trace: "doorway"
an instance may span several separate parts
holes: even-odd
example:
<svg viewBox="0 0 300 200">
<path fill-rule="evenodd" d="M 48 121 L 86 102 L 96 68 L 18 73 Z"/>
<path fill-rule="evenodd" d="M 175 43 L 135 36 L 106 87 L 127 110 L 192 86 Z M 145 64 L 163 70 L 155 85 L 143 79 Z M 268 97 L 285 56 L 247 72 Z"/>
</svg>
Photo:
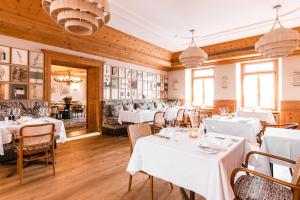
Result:
<svg viewBox="0 0 300 200">
<path fill-rule="evenodd" d="M 45 99 L 51 106 L 51 70 L 52 66 L 63 66 L 69 68 L 74 68 L 75 72 L 77 70 L 79 71 L 84 70 L 86 73 L 86 90 L 85 111 L 86 133 L 97 132 L 101 131 L 101 108 L 100 104 L 102 97 L 102 89 L 103 91 L 102 82 L 103 62 L 97 60 L 80 57 L 61 53 L 45 50 L 44 49 L 45 57 L 45 85 L 44 92 Z"/>
</svg>

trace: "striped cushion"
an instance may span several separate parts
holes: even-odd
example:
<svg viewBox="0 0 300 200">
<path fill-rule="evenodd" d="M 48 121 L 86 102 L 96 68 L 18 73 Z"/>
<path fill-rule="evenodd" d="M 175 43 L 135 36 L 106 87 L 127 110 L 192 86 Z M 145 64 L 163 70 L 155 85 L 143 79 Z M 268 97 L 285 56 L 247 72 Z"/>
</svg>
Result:
<svg viewBox="0 0 300 200">
<path fill-rule="evenodd" d="M 293 194 L 291 190 L 285 187 L 278 184 L 272 182 L 268 180 L 264 179 L 254 176 L 246 175 L 240 176 L 234 185 L 234 192 L 237 198 L 243 200 L 272 200 L 276 199 L 281 200 L 292 200 L 293 198 Z"/>
</svg>

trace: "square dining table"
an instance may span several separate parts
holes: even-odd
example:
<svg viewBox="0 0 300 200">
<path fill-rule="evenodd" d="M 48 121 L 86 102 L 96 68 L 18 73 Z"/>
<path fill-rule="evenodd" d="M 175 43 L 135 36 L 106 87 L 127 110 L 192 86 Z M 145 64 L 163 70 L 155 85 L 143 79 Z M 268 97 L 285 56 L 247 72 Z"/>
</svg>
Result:
<svg viewBox="0 0 300 200">
<path fill-rule="evenodd" d="M 133 175 L 137 172 L 142 171 L 154 177 L 159 178 L 183 188 L 194 192 L 203 196 L 209 200 L 223 199 L 230 200 L 234 199 L 234 194 L 230 184 L 230 179 L 232 171 L 236 168 L 240 167 L 246 155 L 250 150 L 248 144 L 244 138 L 240 137 L 209 132 L 207 137 L 202 136 L 195 139 L 189 137 L 188 130 L 183 128 L 173 128 L 166 131 L 169 139 L 166 139 L 160 136 L 154 135 L 141 138 L 137 141 L 127 167 L 127 172 Z M 216 152 L 210 153 L 203 151 L 198 144 L 207 142 L 211 144 L 218 144 L 221 150 Z"/>
</svg>

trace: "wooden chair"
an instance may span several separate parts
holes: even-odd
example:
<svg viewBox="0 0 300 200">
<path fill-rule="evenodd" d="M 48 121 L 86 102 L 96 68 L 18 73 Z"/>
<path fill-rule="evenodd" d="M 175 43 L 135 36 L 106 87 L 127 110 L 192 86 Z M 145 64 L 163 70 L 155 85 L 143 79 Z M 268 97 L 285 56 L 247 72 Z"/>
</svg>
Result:
<svg viewBox="0 0 300 200">
<path fill-rule="evenodd" d="M 153 130 L 153 134 L 156 134 L 160 129 L 164 128 L 166 124 L 165 119 L 165 112 L 156 112 L 154 116 L 153 127 L 152 125 Z"/>
<path fill-rule="evenodd" d="M 151 128 L 149 124 L 135 124 L 133 125 L 129 125 L 127 129 L 129 137 L 130 149 L 130 154 L 132 154 L 134 147 L 138 139 L 144 137 L 151 135 Z M 153 192 L 154 194 L 153 185 L 153 176 L 149 176 L 151 184 L 151 199 L 153 200 Z M 131 190 L 132 180 L 132 176 L 130 173 L 129 181 L 128 192 Z M 170 183 L 171 188 L 173 189 L 173 185 Z M 148 174 L 142 171 L 141 171 L 142 173 L 146 174 Z"/>
<path fill-rule="evenodd" d="M 20 185 L 24 184 L 23 183 L 23 166 L 32 161 L 40 160 L 41 159 L 45 159 L 45 165 L 48 166 L 48 162 L 49 154 L 51 155 L 53 163 L 53 175 L 55 175 L 55 158 L 54 141 L 54 137 L 55 125 L 52 123 L 44 123 L 46 124 L 31 125 L 23 126 L 20 130 L 19 136 L 14 136 L 14 146 L 17 152 L 17 171 L 19 175 L 20 179 Z M 19 143 L 15 143 L 15 139 L 17 139 Z"/>
<path fill-rule="evenodd" d="M 300 200 L 300 158 L 296 161 L 265 153 L 261 152 L 253 151 L 246 156 L 245 167 L 238 168 L 233 171 L 231 177 L 231 185 L 234 191 L 236 199 L 241 200 L 247 200 L 270 199 Z M 267 156 L 267 157 L 279 160 L 290 163 L 295 165 L 291 183 L 280 180 L 266 175 L 249 169 L 248 168 L 249 157 L 256 154 L 263 156 Z M 241 175 L 235 182 L 235 175 L 240 172 L 245 172 L 247 175 Z"/>
<path fill-rule="evenodd" d="M 182 126 L 184 123 L 184 109 L 179 109 L 177 113 L 176 120 L 176 125 L 178 126 Z"/>
<path fill-rule="evenodd" d="M 292 129 L 296 129 L 298 128 L 298 124 L 296 123 L 287 123 L 285 124 L 269 125 L 265 125 L 257 135 L 256 140 L 257 138 L 257 142 L 261 147 L 262 141 L 262 136 L 263 136 L 266 129 L 266 128 L 270 127 L 275 128 L 279 128 Z"/>
</svg>

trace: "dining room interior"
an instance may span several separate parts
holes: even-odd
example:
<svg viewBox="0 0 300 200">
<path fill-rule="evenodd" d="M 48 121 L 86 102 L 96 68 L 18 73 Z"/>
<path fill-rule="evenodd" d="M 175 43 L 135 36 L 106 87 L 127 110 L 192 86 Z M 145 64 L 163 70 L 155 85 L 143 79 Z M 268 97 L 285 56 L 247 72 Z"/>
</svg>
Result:
<svg viewBox="0 0 300 200">
<path fill-rule="evenodd" d="M 140 0 L 0 0 L 0 199 L 48 199 L 90 199 L 116 200 L 135 199 L 186 200 L 300 200 L 300 0 L 246 0 L 242 1 L 194 0 L 184 1 L 176 0 L 154 1 Z"/>
</svg>

